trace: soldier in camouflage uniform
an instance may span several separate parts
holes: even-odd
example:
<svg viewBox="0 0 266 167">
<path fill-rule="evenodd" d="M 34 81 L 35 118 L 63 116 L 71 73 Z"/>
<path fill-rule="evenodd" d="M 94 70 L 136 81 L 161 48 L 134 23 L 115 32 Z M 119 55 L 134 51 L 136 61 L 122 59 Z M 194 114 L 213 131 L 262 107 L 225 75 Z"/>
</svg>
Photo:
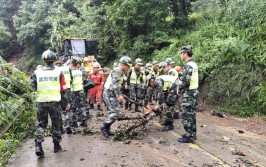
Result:
<svg viewBox="0 0 266 167">
<path fill-rule="evenodd" d="M 87 67 L 82 66 L 82 59 L 78 58 L 76 58 L 77 62 L 76 60 L 77 64 L 77 68 L 82 72 L 83 84 L 84 85 L 86 85 L 88 82 L 88 72 L 86 68 Z M 88 97 L 89 91 L 88 87 L 84 87 L 84 91 L 85 95 L 84 98 L 86 99 L 82 100 L 84 102 L 83 106 L 84 105 L 86 111 L 87 119 L 89 119 L 90 118 L 89 113 L 90 115 L 89 110 L 91 108 L 89 104 L 89 100 Z M 85 59 L 88 57 L 83 58 Z"/>
<path fill-rule="evenodd" d="M 107 106 L 107 112 L 109 115 L 107 120 L 103 122 L 103 127 L 101 127 L 101 131 L 103 136 L 109 139 L 109 135 L 111 135 L 110 130 L 111 125 L 120 117 L 122 113 L 121 114 L 120 108 L 121 110 L 119 103 L 123 102 L 124 101 L 124 97 L 122 95 L 121 89 L 123 81 L 123 79 L 129 69 L 131 65 L 131 59 L 127 56 L 123 56 L 119 61 L 119 67 L 114 68 L 109 75 L 104 86 L 103 97 L 104 100 Z"/>
<path fill-rule="evenodd" d="M 52 123 L 52 135 L 54 146 L 54 154 L 62 149 L 59 143 L 61 140 L 61 136 L 59 119 L 60 111 L 62 110 L 60 102 L 61 100 L 65 101 L 66 107 L 68 109 L 71 107 L 68 103 L 66 93 L 67 88 L 65 83 L 64 74 L 59 70 L 54 68 L 53 62 L 56 61 L 57 58 L 54 52 L 47 50 L 42 54 L 42 58 L 45 62 L 45 66 L 44 66 L 39 69 L 35 71 L 31 77 L 30 83 L 37 92 L 37 105 L 38 113 L 37 117 L 38 123 L 36 131 L 35 148 L 35 154 L 38 156 L 43 156 L 44 154 L 41 143 L 45 140 L 43 139 L 44 135 L 44 132 L 47 126 L 48 122 L 48 114 L 50 115 Z"/>
<path fill-rule="evenodd" d="M 171 59 L 173 58 L 167 58 L 165 62 L 168 64 L 168 69 L 169 67 L 168 74 L 169 75 L 171 75 L 177 78 L 179 77 L 179 75 L 177 71 L 175 70 L 174 66 L 175 62 Z"/>
<path fill-rule="evenodd" d="M 166 62 L 162 62 L 159 64 L 160 70 L 164 74 L 158 77 L 157 77 L 155 81 L 156 97 L 159 104 L 160 105 L 162 105 L 164 103 L 166 106 L 163 118 L 161 124 L 165 126 L 162 129 L 162 131 L 166 131 L 173 130 L 174 128 L 173 124 L 174 120 L 173 115 L 174 117 L 174 111 L 175 105 L 178 99 L 177 91 L 178 85 L 179 80 L 175 77 L 170 75 L 167 75 L 168 71 L 168 66 Z"/>
<path fill-rule="evenodd" d="M 81 122 L 80 126 L 85 127 L 87 127 L 87 118 L 88 120 L 87 114 L 87 110 L 88 110 L 86 106 L 87 101 L 86 100 L 84 91 L 83 86 L 84 80 L 87 80 L 82 73 L 83 72 L 79 70 L 77 64 L 78 64 L 78 60 L 74 59 L 71 62 L 70 66 L 72 77 L 73 77 L 71 87 L 71 103 L 70 101 L 71 106 L 70 111 L 72 115 L 70 119 L 72 128 L 73 127 L 78 127 L 78 122 Z M 69 127 L 67 127 L 67 133 L 71 134 L 71 128 Z"/>
<path fill-rule="evenodd" d="M 144 87 L 145 83 L 145 78 L 144 73 L 141 69 L 142 64 L 142 60 L 139 58 L 138 57 L 135 61 L 135 65 L 129 71 L 127 75 L 127 85 L 129 86 L 130 90 L 130 98 L 133 100 L 138 101 L 143 99 L 144 97 L 145 91 Z M 140 112 L 140 111 L 137 104 L 135 104 L 135 112 Z M 130 112 L 131 108 L 132 103 L 130 103 L 129 106 L 129 110 Z"/>
<path fill-rule="evenodd" d="M 186 46 L 182 47 L 180 56 L 181 58 L 185 63 L 183 70 L 181 83 L 179 86 L 179 90 L 182 90 L 182 113 L 181 117 L 182 119 L 182 123 L 186 132 L 187 133 L 181 136 L 183 137 L 178 139 L 178 142 L 185 143 L 193 143 L 196 138 L 196 114 L 198 102 L 198 93 L 199 95 L 198 88 L 199 83 L 198 74 L 198 67 L 196 63 L 194 61 L 192 57 L 193 54 L 191 46 Z"/>
<path fill-rule="evenodd" d="M 67 89 L 66 93 L 68 98 L 70 99 L 70 86 L 72 82 L 72 78 L 70 68 L 67 66 L 63 66 L 63 62 L 61 61 L 56 61 L 55 63 L 54 61 L 55 68 L 56 68 L 61 71 L 64 75 L 65 80 Z M 60 115 L 60 126 L 61 134 L 65 133 L 64 126 L 69 127 L 70 127 L 70 122 L 68 122 L 66 121 L 66 117 L 69 117 L 69 113 L 71 112 L 67 112 L 65 106 L 66 106 L 65 101 L 62 100 L 61 103 L 61 107 L 63 111 L 62 112 Z"/>
<path fill-rule="evenodd" d="M 144 100 L 144 105 L 147 106 L 149 102 L 151 105 L 152 103 L 152 97 L 155 92 L 154 85 L 155 75 L 152 70 L 153 66 L 151 63 L 147 63 L 145 66 L 145 77 L 146 75 L 145 88 L 146 92 Z"/>
</svg>

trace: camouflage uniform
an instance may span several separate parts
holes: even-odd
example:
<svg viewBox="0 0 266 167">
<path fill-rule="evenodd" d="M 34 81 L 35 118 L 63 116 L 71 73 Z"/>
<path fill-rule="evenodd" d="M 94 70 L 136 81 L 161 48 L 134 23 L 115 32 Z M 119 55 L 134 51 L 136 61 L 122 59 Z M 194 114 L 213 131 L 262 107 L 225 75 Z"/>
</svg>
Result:
<svg viewBox="0 0 266 167">
<path fill-rule="evenodd" d="M 84 104 L 83 104 L 85 108 L 87 117 L 89 120 L 89 109 L 90 109 L 88 96 L 89 90 L 87 87 L 85 88 L 84 89 L 84 94 L 85 92 L 84 97 L 84 101 L 83 99 Z M 82 72 L 83 84 L 87 82 L 88 82 L 88 74 L 85 67 L 81 67 L 78 69 Z"/>
<path fill-rule="evenodd" d="M 185 136 L 189 138 L 190 139 L 195 140 L 196 138 L 196 114 L 198 103 L 198 95 L 199 93 L 197 89 L 197 84 L 196 86 L 191 88 L 192 77 L 193 69 L 197 74 L 198 72 L 198 68 L 196 64 L 194 63 L 193 59 L 191 59 L 185 63 L 183 70 L 183 75 L 181 84 L 180 84 L 178 89 L 183 90 L 182 97 L 182 113 L 181 117 L 182 119 L 182 123 L 186 132 Z M 194 64 L 194 68 L 192 65 Z M 194 79 L 197 80 L 197 79 L 198 78 Z"/>
<path fill-rule="evenodd" d="M 127 85 L 129 85 L 130 89 L 130 97 L 131 99 L 136 101 L 141 100 L 144 98 L 145 93 L 145 89 L 140 86 L 144 85 L 144 76 L 143 72 L 139 69 L 137 69 L 133 67 L 133 69 L 132 67 L 128 73 L 127 80 Z M 134 81 L 133 81 L 131 77 L 132 75 L 136 75 L 136 77 Z M 139 105 L 135 104 L 135 111 L 138 111 L 138 106 Z M 130 102 L 129 109 L 131 109 L 132 102 L 131 104 Z"/>
<path fill-rule="evenodd" d="M 152 73 L 151 71 L 147 76 L 146 79 L 147 77 L 147 82 L 145 86 L 146 92 L 144 102 L 145 106 L 148 105 L 149 102 L 152 103 L 153 96 L 155 95 L 155 89 L 156 88 L 152 87 L 151 82 L 153 82 L 154 84 L 155 77 Z"/>
<path fill-rule="evenodd" d="M 130 97 L 130 92 L 127 88 L 126 90 L 127 83 L 126 80 L 127 82 L 127 77 L 128 76 L 124 75 L 123 81 L 121 89 L 122 94 L 126 95 L 126 96 Z M 129 102 L 126 98 L 125 100 L 125 109 L 127 110 L 129 106 Z M 123 105 L 122 103 L 121 105 Z"/>
<path fill-rule="evenodd" d="M 103 100 L 105 101 L 107 108 L 107 113 L 109 114 L 108 119 L 104 122 L 110 124 L 114 123 L 117 119 L 117 118 L 121 116 L 120 106 L 118 100 L 117 102 L 117 97 L 122 94 L 121 90 L 123 79 L 125 75 L 121 68 L 119 67 L 117 67 L 113 69 L 109 75 L 105 85 L 104 87 L 103 96 Z M 109 84 L 111 85 L 108 85 Z"/>
<path fill-rule="evenodd" d="M 181 109 L 181 107 L 179 102 L 179 98 L 178 100 L 175 104 L 174 111 L 174 119 L 179 119 L 179 105 Z M 169 75 L 173 76 L 179 79 L 179 75 L 177 71 L 173 68 L 170 68 L 168 72 L 168 76 Z"/>
<path fill-rule="evenodd" d="M 60 101 L 56 102 L 38 102 L 37 105 L 37 120 L 38 122 L 36 132 L 36 142 L 40 143 L 44 141 L 44 132 L 47 127 L 48 123 L 48 115 L 49 113 L 52 123 L 52 134 L 53 142 L 56 143 L 60 142 L 61 140 L 60 121 L 60 115 L 62 110 Z M 38 90 L 36 70 L 33 75 L 31 77 L 30 83 L 32 86 L 36 91 Z M 61 97 L 64 102 L 64 104 L 68 104 L 67 96 L 66 92 L 61 92 Z M 54 67 L 45 66 L 41 68 L 43 69 L 38 69 L 45 71 L 54 70 Z M 63 74 L 61 73 L 59 83 L 63 78 Z"/>
<path fill-rule="evenodd" d="M 171 126 L 169 127 L 173 128 L 173 124 L 174 120 L 173 120 L 175 104 L 178 99 L 178 95 L 177 97 L 176 91 L 178 87 L 178 80 L 174 77 L 167 75 L 163 75 L 163 77 L 161 76 L 160 75 L 157 79 L 156 77 L 156 85 L 155 87 L 157 95 L 156 96 L 157 100 L 159 104 L 160 105 L 164 103 L 166 104 L 165 112 L 163 117 L 162 120 L 161 124 L 167 127 L 167 126 Z M 166 89 L 166 82 L 164 78 L 165 77 L 170 78 L 171 78 L 171 82 L 170 86 L 172 86 Z"/>
<path fill-rule="evenodd" d="M 83 87 L 78 89 L 77 91 L 75 90 L 73 90 L 73 84 L 72 82 L 71 89 L 70 98 L 71 100 L 70 105 L 71 105 L 70 109 L 70 113 L 68 113 L 67 118 L 66 118 L 69 123 L 70 120 L 72 128 L 73 127 L 77 127 L 77 122 L 81 122 L 81 126 L 82 126 L 86 127 L 87 125 L 88 113 L 89 111 L 87 99 L 84 92 Z M 84 72 L 80 71 L 82 72 L 82 82 L 84 83 L 85 80 L 87 80 L 86 75 L 85 77 Z M 72 72 L 75 70 L 71 70 L 72 76 L 73 77 L 72 81 L 74 81 L 74 75 L 76 75 Z M 78 70 L 77 68 L 76 70 Z"/>
<path fill-rule="evenodd" d="M 71 106 L 70 111 L 67 116 L 67 119 L 70 119 L 72 124 L 72 126 L 76 126 L 76 123 L 79 122 L 85 122 L 86 125 L 87 117 L 87 109 L 85 105 L 86 104 L 84 91 L 77 91 L 75 92 L 71 92 L 71 97 L 70 95 L 71 100 L 70 104 Z M 70 114 L 72 115 L 70 116 L 69 114 Z"/>
</svg>

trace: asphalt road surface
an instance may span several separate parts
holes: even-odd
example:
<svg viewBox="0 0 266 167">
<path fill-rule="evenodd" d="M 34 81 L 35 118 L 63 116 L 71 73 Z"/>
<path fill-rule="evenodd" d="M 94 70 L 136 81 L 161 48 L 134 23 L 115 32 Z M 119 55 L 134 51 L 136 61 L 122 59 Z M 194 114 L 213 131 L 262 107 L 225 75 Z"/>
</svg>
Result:
<svg viewBox="0 0 266 167">
<path fill-rule="evenodd" d="M 35 156 L 34 149 L 34 139 L 27 139 L 11 158 L 6 167 L 84 167 L 164 167 L 184 167 L 188 166 L 199 167 L 233 166 L 240 167 L 257 166 L 266 167 L 266 123 L 257 118 L 244 119 L 229 116 L 225 118 L 214 116 L 210 114 L 210 109 L 201 105 L 202 112 L 197 114 L 197 139 L 195 144 L 186 144 L 178 143 L 177 140 L 184 132 L 181 122 L 181 120 L 175 120 L 175 130 L 167 132 L 160 132 L 161 127 L 157 118 L 147 124 L 146 130 L 140 129 L 137 130 L 138 134 L 135 138 L 124 141 L 114 141 L 111 139 L 104 139 L 99 132 L 100 127 L 106 116 L 98 117 L 95 116 L 98 111 L 92 111 L 94 116 L 89 123 L 89 134 L 85 134 L 78 133 L 69 135 L 64 133 L 62 143 L 63 151 L 58 153 L 53 153 L 53 145 L 51 137 L 46 137 L 43 145 L 45 156 L 39 158 Z M 112 126 L 111 130 L 114 131 L 118 125 L 126 121 L 121 121 Z M 242 153 L 246 155 L 234 155 L 234 153 Z M 132 115 L 132 113 L 125 111 L 126 115 Z"/>
</svg>

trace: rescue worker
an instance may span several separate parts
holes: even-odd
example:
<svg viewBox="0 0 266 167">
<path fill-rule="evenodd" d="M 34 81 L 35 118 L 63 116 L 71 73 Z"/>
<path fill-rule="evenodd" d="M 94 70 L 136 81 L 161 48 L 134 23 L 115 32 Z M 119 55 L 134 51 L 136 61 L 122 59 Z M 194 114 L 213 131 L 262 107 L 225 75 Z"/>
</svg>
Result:
<svg viewBox="0 0 266 167">
<path fill-rule="evenodd" d="M 153 67 L 153 74 L 156 78 L 157 77 L 160 75 L 159 72 L 159 66 L 158 61 L 154 60 L 152 63 Z"/>
<path fill-rule="evenodd" d="M 97 101 L 97 109 L 100 111 L 102 111 L 101 106 L 102 96 L 102 92 L 104 84 L 104 73 L 99 71 L 100 65 L 99 63 L 93 63 L 93 68 L 92 72 L 89 73 L 88 79 L 92 79 L 94 82 L 95 86 L 91 89 L 90 89 L 89 93 L 90 103 L 91 107 L 89 108 L 94 108 L 94 105 Z"/>
<path fill-rule="evenodd" d="M 127 56 L 123 56 L 119 61 L 119 67 L 113 69 L 109 75 L 104 86 L 103 97 L 104 100 L 107 106 L 107 113 L 109 114 L 108 119 L 104 122 L 102 127 L 101 128 L 102 135 L 107 138 L 111 135 L 110 130 L 111 125 L 120 117 L 122 113 L 121 114 L 120 108 L 121 110 L 119 103 L 123 102 L 124 98 L 121 91 L 121 88 L 124 76 L 130 68 L 131 64 L 131 59 Z"/>
<path fill-rule="evenodd" d="M 154 87 L 155 76 L 151 75 L 153 74 L 151 72 L 147 77 L 147 85 L 145 86 L 146 90 L 146 92 L 144 102 L 144 106 L 147 106 L 149 102 L 152 106 L 153 105 L 152 100 L 153 96 L 155 92 L 155 85 Z"/>
<path fill-rule="evenodd" d="M 82 73 L 83 86 L 86 85 L 87 85 L 88 81 L 88 72 L 87 74 L 86 70 L 84 66 L 82 66 L 82 59 L 80 58 L 76 58 L 73 60 L 76 60 L 77 64 L 78 71 L 79 69 Z M 81 100 L 85 103 L 82 105 L 84 105 L 86 113 L 88 119 L 90 118 L 89 113 L 89 109 L 90 109 L 88 97 L 89 91 L 89 87 L 84 87 L 83 90 L 85 94 L 84 99 L 85 100 Z"/>
<path fill-rule="evenodd" d="M 174 67 L 175 62 L 171 59 L 173 58 L 168 58 L 167 57 L 166 62 L 168 65 L 168 69 L 169 67 L 168 71 L 168 75 L 174 76 L 175 77 L 179 79 L 179 74 Z M 176 103 L 176 104 L 174 115 L 174 119 L 179 119 L 179 111 L 177 110 L 175 110 L 180 108 L 178 108 L 178 104 L 180 107 L 180 104 Z"/>
<path fill-rule="evenodd" d="M 161 124 L 165 126 L 162 129 L 162 131 L 166 131 L 173 130 L 174 128 L 173 124 L 174 120 L 174 113 L 175 105 L 178 99 L 177 91 L 178 85 L 178 81 L 179 81 L 176 77 L 169 75 L 168 74 L 169 67 L 168 66 L 166 62 L 161 62 L 159 65 L 160 70 L 164 73 L 163 74 L 156 78 L 155 82 L 156 96 L 157 100 L 159 105 L 161 105 L 165 102 L 166 106 L 162 122 Z"/>
<path fill-rule="evenodd" d="M 75 128 L 76 127 L 78 127 L 78 122 L 81 122 L 80 126 L 85 127 L 87 127 L 87 118 L 88 120 L 86 104 L 87 102 L 85 96 L 85 94 L 83 88 L 83 81 L 88 79 L 83 77 L 85 76 L 81 74 L 83 73 L 78 68 L 78 64 L 79 60 L 75 59 L 72 59 L 70 66 L 71 72 L 73 79 L 72 78 L 71 93 L 71 105 L 70 112 L 72 113 L 71 122 L 71 126 Z M 67 132 L 70 133 L 71 133 L 71 128 L 67 128 Z"/>
<path fill-rule="evenodd" d="M 92 70 L 92 63 L 91 65 L 92 61 L 87 57 L 86 56 L 83 60 L 83 66 L 85 67 L 85 71 L 89 74 Z"/>
<path fill-rule="evenodd" d="M 175 62 L 171 59 L 173 58 L 167 58 L 165 62 L 168 64 L 169 68 L 168 75 L 171 75 L 176 77 L 177 79 L 179 77 L 178 73 L 174 68 L 174 66 Z"/>
<path fill-rule="evenodd" d="M 44 141 L 44 132 L 47 126 L 48 122 L 48 113 L 51 119 L 52 125 L 52 135 L 54 146 L 54 153 L 56 153 L 62 149 L 59 143 L 61 140 L 60 126 L 59 119 L 59 113 L 62 109 L 59 101 L 64 100 L 66 105 L 66 109 L 71 108 L 67 100 L 67 96 L 66 92 L 67 88 L 65 83 L 64 74 L 59 70 L 54 68 L 53 62 L 57 60 L 56 54 L 50 50 L 46 50 L 42 55 L 42 59 L 46 65 L 41 68 L 35 71 L 31 77 L 30 83 L 37 93 L 37 113 L 38 111 L 37 118 L 38 122 L 36 131 L 35 148 L 35 154 L 38 156 L 43 156 L 44 154 L 41 143 Z"/>
<path fill-rule="evenodd" d="M 145 94 L 144 89 L 145 79 L 144 72 L 141 71 L 142 61 L 140 58 L 137 58 L 135 61 L 135 65 L 129 71 L 127 77 L 127 85 L 129 86 L 130 92 L 130 97 L 131 99 L 136 101 L 141 100 L 144 96 Z M 140 111 L 137 104 L 135 104 L 135 112 L 140 112 Z M 131 111 L 132 102 L 131 104 L 130 102 L 128 110 Z"/>
<path fill-rule="evenodd" d="M 59 71 L 60 70 L 64 75 L 65 80 L 66 84 L 67 90 L 66 92 L 69 99 L 70 102 L 70 92 L 72 80 L 71 70 L 70 70 L 69 66 L 63 66 L 63 62 L 61 61 L 57 61 L 53 63 Z M 67 134 L 72 133 L 69 131 L 70 125 L 70 119 L 65 119 L 71 117 L 71 113 L 68 109 L 68 112 L 65 107 L 64 101 L 61 101 L 61 106 L 63 110 L 63 113 L 59 115 L 61 116 L 60 121 L 60 128 L 62 135 L 65 131 L 63 127 L 63 125 L 64 123 L 67 130 L 68 128 Z M 63 118 L 64 115 L 64 120 Z"/>
<path fill-rule="evenodd" d="M 144 105 L 146 106 L 149 104 L 147 103 L 153 104 L 152 101 L 152 97 L 154 93 L 154 82 L 153 80 L 155 79 L 155 75 L 152 70 L 153 66 L 151 63 L 147 63 L 145 66 L 145 76 L 146 80 L 145 83 L 145 88 L 146 92 L 144 100 Z"/>
<path fill-rule="evenodd" d="M 193 54 L 191 46 L 183 46 L 181 49 L 180 56 L 181 60 L 185 62 L 183 69 L 183 76 L 181 82 L 179 86 L 179 91 L 183 90 L 182 91 L 182 113 L 181 117 L 182 119 L 182 123 L 186 132 L 187 133 L 181 136 L 183 137 L 178 139 L 178 142 L 185 143 L 194 143 L 194 140 L 196 140 L 196 113 L 198 105 L 198 97 L 199 93 L 198 88 L 199 84 L 198 71 L 198 67 L 196 63 L 194 61 L 192 57 Z"/>
</svg>

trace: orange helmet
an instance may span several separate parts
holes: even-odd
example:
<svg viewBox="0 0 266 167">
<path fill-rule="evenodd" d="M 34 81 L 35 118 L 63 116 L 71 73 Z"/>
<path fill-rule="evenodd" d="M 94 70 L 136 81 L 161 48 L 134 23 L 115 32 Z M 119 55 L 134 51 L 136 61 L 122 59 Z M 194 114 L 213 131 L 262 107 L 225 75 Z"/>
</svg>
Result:
<svg viewBox="0 0 266 167">
<path fill-rule="evenodd" d="M 178 73 L 182 72 L 182 68 L 180 66 L 176 66 L 175 69 Z"/>
</svg>

